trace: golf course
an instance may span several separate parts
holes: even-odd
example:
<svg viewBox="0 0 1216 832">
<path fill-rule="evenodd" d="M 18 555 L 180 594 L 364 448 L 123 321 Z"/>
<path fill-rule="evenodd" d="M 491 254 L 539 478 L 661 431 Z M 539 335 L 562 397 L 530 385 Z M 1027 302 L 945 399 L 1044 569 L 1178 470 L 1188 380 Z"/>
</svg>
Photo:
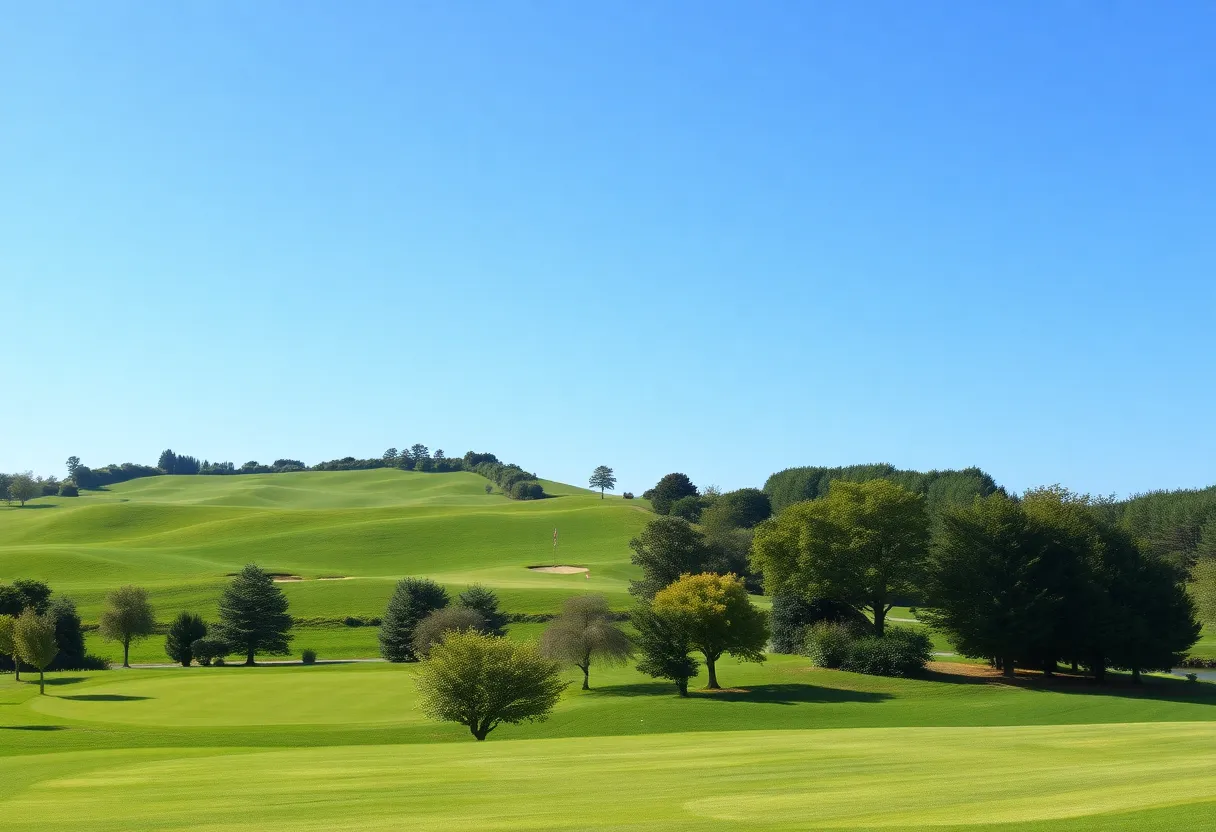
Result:
<svg viewBox="0 0 1216 832">
<path fill-rule="evenodd" d="M 567 597 L 595 591 L 621 612 L 630 608 L 630 540 L 652 519 L 648 504 L 545 481 L 546 500 L 516 501 L 486 491 L 484 478 L 469 472 L 436 474 L 380 469 L 223 477 L 149 476 L 71 498 L 48 497 L 0 511 L 0 578 L 34 577 L 75 600 L 86 626 L 97 620 L 107 592 L 127 582 L 144 586 L 161 625 L 183 608 L 211 618 L 228 577 L 251 561 L 277 577 L 294 619 L 292 650 L 314 649 L 319 663 L 185 668 L 168 664 L 161 634 L 134 642 L 130 660 L 162 667 L 47 673 L 47 694 L 39 696 L 36 676 L 0 677 L 0 817 L 101 830 L 397 829 L 409 823 L 427 829 L 868 829 L 1135 830 L 1216 824 L 1216 686 L 1155 675 L 1136 687 L 1119 678 L 1098 689 L 1077 678 L 1003 680 L 986 667 L 941 656 L 919 678 L 892 678 L 813 668 L 806 657 L 770 654 L 763 663 L 720 660 L 723 690 L 676 697 L 671 686 L 625 666 L 594 667 L 591 690 L 578 690 L 579 670 L 562 671 L 569 684 L 547 721 L 501 726 L 487 743 L 471 743 L 463 726 L 428 720 L 419 704 L 418 665 L 352 660 L 378 657 L 377 628 L 364 622 L 382 614 L 396 581 L 407 575 L 431 577 L 454 595 L 473 582 L 488 586 L 516 619 L 556 612 Z M 120 662 L 122 651 L 90 630 L 89 651 Z M 508 639 L 534 642 L 543 623 L 511 623 Z M 914 612 L 897 607 L 892 618 L 916 627 Z M 537 571 L 528 567 L 558 565 L 589 570 Z"/>
</svg>

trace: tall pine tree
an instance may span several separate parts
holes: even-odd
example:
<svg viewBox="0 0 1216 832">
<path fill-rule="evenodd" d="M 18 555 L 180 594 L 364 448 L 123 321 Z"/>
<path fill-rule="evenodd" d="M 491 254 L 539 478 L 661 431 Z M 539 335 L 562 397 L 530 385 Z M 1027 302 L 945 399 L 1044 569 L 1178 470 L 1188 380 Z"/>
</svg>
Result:
<svg viewBox="0 0 1216 832">
<path fill-rule="evenodd" d="M 256 651 L 279 656 L 288 653 L 292 620 L 288 612 L 288 600 L 280 588 L 274 584 L 270 575 L 251 563 L 244 567 L 225 590 L 219 604 L 219 621 L 212 634 L 238 652 L 246 654 L 246 665 L 253 666 Z"/>
</svg>

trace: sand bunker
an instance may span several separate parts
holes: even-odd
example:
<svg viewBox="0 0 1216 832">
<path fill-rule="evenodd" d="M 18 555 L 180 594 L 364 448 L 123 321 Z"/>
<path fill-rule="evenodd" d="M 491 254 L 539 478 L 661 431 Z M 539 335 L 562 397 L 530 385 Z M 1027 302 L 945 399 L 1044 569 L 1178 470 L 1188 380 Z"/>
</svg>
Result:
<svg viewBox="0 0 1216 832">
<path fill-rule="evenodd" d="M 302 576 L 290 575 L 276 575 L 272 576 L 272 582 L 294 582 L 303 580 Z"/>
<path fill-rule="evenodd" d="M 565 574 L 563 575 L 584 573 L 588 572 L 589 568 L 564 565 L 552 565 L 550 566 L 532 566 L 527 568 L 531 571 L 554 574 Z"/>
</svg>

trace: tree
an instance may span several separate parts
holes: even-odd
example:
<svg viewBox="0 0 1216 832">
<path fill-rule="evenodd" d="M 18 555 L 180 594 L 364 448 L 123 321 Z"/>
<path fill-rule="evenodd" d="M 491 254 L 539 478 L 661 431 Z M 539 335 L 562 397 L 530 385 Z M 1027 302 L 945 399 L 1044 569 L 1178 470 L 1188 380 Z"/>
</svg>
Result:
<svg viewBox="0 0 1216 832">
<path fill-rule="evenodd" d="M 9 493 L 23 508 L 27 501 L 40 495 L 42 490 L 40 484 L 34 478 L 31 471 L 14 475 L 9 485 Z"/>
<path fill-rule="evenodd" d="M 1192 572 L 1192 581 L 1191 588 L 1200 620 L 1209 626 L 1216 627 L 1216 559 L 1205 558 L 1196 562 Z"/>
<path fill-rule="evenodd" d="M 701 513 L 701 523 L 706 529 L 713 528 L 729 529 L 734 528 L 751 529 L 770 517 L 772 513 L 770 498 L 762 491 L 752 488 L 746 488 L 722 494 L 712 501 Z"/>
<path fill-rule="evenodd" d="M 289 652 L 290 632 L 292 620 L 288 612 L 289 603 L 285 595 L 268 574 L 255 565 L 250 564 L 245 566 L 224 591 L 219 602 L 219 621 L 214 630 L 214 637 L 246 656 L 245 665 L 253 667 L 255 654 L 259 651 L 273 655 L 285 655 Z"/>
<path fill-rule="evenodd" d="M 423 664 L 417 680 L 423 712 L 432 719 L 455 722 L 467 726 L 476 740 L 481 741 L 499 725 L 546 720 L 567 684 L 559 679 L 559 664 L 542 657 L 532 645 L 512 642 L 506 639 L 472 632 L 450 633 L 444 641 L 433 648 L 430 658 Z"/>
<path fill-rule="evenodd" d="M 15 626 L 16 620 L 13 616 L 6 614 L 0 614 L 0 655 L 11 657 L 14 664 L 16 681 L 20 681 L 20 658 L 17 650 L 15 638 Z"/>
<path fill-rule="evenodd" d="M 807 629 L 820 622 L 826 622 L 847 625 L 859 631 L 870 627 L 870 622 L 865 616 L 846 604 L 828 599 L 809 599 L 789 593 L 781 593 L 772 597 L 772 606 L 770 616 L 771 640 L 771 652 L 783 654 L 802 654 Z"/>
<path fill-rule="evenodd" d="M 711 555 L 700 532 L 681 518 L 660 517 L 650 521 L 640 534 L 629 542 L 634 552 L 630 561 L 642 569 L 643 577 L 630 583 L 630 593 L 648 601 L 660 590 L 683 575 L 704 572 Z"/>
<path fill-rule="evenodd" d="M 55 624 L 48 616 L 36 614 L 32 608 L 27 608 L 16 621 L 14 628 L 14 640 L 20 659 L 39 670 L 39 693 L 45 695 L 44 673 L 46 669 L 54 660 L 59 651 L 55 638 Z"/>
<path fill-rule="evenodd" d="M 472 584 L 458 598 L 459 605 L 476 612 L 482 617 L 483 621 L 481 631 L 489 635 L 500 636 L 506 635 L 507 630 L 508 616 L 499 609 L 497 596 L 493 591 L 479 584 Z"/>
<path fill-rule="evenodd" d="M 201 666 L 210 666 L 215 659 L 224 657 L 232 652 L 231 646 L 218 639 L 205 637 L 196 640 L 189 646 L 193 657 Z"/>
<path fill-rule="evenodd" d="M 99 630 L 104 638 L 121 642 L 124 650 L 123 667 L 129 667 L 129 647 L 131 642 L 152 634 L 155 624 L 155 618 L 145 589 L 139 587 L 128 585 L 108 593 L 106 600 L 106 606 L 99 619 Z"/>
<path fill-rule="evenodd" d="M 49 586 L 40 581 L 28 579 L 15 579 L 11 586 L 0 585 L 0 614 L 8 614 L 17 617 L 26 607 L 32 607 L 37 614 L 43 614 L 47 610 L 52 592 Z"/>
<path fill-rule="evenodd" d="M 385 464 L 389 466 L 394 466 L 398 464 L 399 460 L 399 454 L 397 448 L 391 447 L 385 451 L 382 457 Z"/>
<path fill-rule="evenodd" d="M 689 644 L 704 655 L 708 676 L 707 689 L 719 689 L 715 663 L 725 652 L 740 660 L 760 662 L 765 660 L 763 651 L 769 636 L 765 614 L 752 605 L 742 580 L 733 575 L 719 576 L 708 572 L 697 575 L 686 575 L 656 594 L 652 606 L 656 614 L 670 616 L 681 623 L 688 636 Z"/>
<path fill-rule="evenodd" d="M 613 469 L 607 466 L 599 465 L 593 472 L 589 480 L 589 484 L 592 489 L 597 488 L 601 489 L 601 499 L 604 499 L 604 490 L 615 490 L 615 485 L 617 481 Z"/>
<path fill-rule="evenodd" d="M 385 613 L 378 633 L 382 656 L 392 662 L 413 661 L 417 659 L 412 642 L 415 629 L 418 623 L 430 613 L 448 606 L 449 599 L 445 589 L 434 581 L 420 578 L 405 578 L 397 583 Z"/>
<path fill-rule="evenodd" d="M 875 634 L 882 636 L 886 615 L 897 600 L 920 589 L 925 575 L 929 530 L 924 498 L 884 479 L 858 483 L 836 480 L 826 497 L 793 505 L 777 517 L 760 525 L 756 530 L 752 556 L 753 567 L 763 574 L 766 593 L 772 595 L 782 592 L 835 599 L 872 614 Z"/>
<path fill-rule="evenodd" d="M 1122 629 L 1109 654 L 1113 667 L 1132 671 L 1133 682 L 1141 682 L 1141 671 L 1166 671 L 1176 666 L 1200 637 L 1201 625 L 1196 619 L 1195 604 L 1180 585 L 1177 568 L 1162 560 L 1142 556 L 1128 536 L 1126 543 L 1134 551 L 1134 562 L 1116 585 L 1115 600 L 1123 612 Z"/>
<path fill-rule="evenodd" d="M 948 635 L 963 655 L 997 659 L 1006 676 L 1014 676 L 1016 662 L 1031 656 L 1050 654 L 1056 620 L 1069 600 L 1063 569 L 1070 560 L 1057 551 L 1057 538 L 1027 516 L 1021 503 L 998 491 L 986 497 L 975 497 L 972 504 L 944 512 L 934 543 L 927 591 L 925 621 Z"/>
<path fill-rule="evenodd" d="M 171 474 L 175 473 L 176 461 L 176 454 L 170 449 L 166 449 L 161 453 L 157 463 L 157 467 L 166 474 Z"/>
<path fill-rule="evenodd" d="M 641 606 L 631 614 L 631 621 L 636 632 L 635 643 L 642 657 L 637 667 L 639 671 L 656 678 L 667 679 L 675 683 L 679 695 L 685 698 L 688 694 L 688 681 L 698 675 L 699 664 L 690 654 L 693 648 L 690 637 L 679 616 L 657 613 L 649 606 Z"/>
<path fill-rule="evenodd" d="M 429 451 L 426 445 L 420 444 L 414 444 L 410 449 L 410 457 L 413 461 L 416 469 L 418 463 L 422 460 L 426 459 L 430 459 Z"/>
<path fill-rule="evenodd" d="M 701 498 L 694 496 L 686 496 L 674 501 L 670 506 L 667 512 L 668 516 L 684 519 L 691 523 L 696 523 L 700 520 L 703 506 Z"/>
<path fill-rule="evenodd" d="M 656 513 L 663 515 L 667 514 L 675 501 L 688 496 L 698 496 L 697 488 L 684 473 L 671 473 L 661 478 L 653 489 L 649 491 L 649 498 Z"/>
<path fill-rule="evenodd" d="M 192 645 L 197 641 L 205 638 L 207 631 L 207 627 L 200 615 L 186 611 L 181 611 L 171 624 L 166 637 L 165 648 L 166 654 L 173 660 L 178 662 L 184 667 L 189 667 L 194 657 Z"/>
<path fill-rule="evenodd" d="M 81 465 L 81 459 L 77 456 L 74 455 L 69 457 L 66 462 L 66 466 L 68 473 L 68 478 L 74 482 L 76 479 L 77 471 Z"/>
<path fill-rule="evenodd" d="M 632 645 L 628 637 L 612 619 L 606 598 L 598 593 L 570 597 L 563 605 L 562 612 L 542 633 L 540 645 L 542 654 L 550 658 L 576 665 L 583 673 L 582 690 L 589 690 L 589 671 L 591 664 L 616 665 L 624 664 L 632 653 Z"/>
<path fill-rule="evenodd" d="M 50 603 L 47 609 L 46 616 L 54 625 L 58 655 L 50 669 L 78 669 L 87 667 L 83 627 L 80 617 L 72 600 L 65 597 L 59 597 Z"/>
<path fill-rule="evenodd" d="M 429 656 L 433 647 L 449 634 L 455 632 L 484 632 L 484 619 L 478 612 L 467 608 L 449 606 L 430 613 L 420 621 L 415 628 L 411 643 L 414 655 L 422 660 Z"/>
</svg>

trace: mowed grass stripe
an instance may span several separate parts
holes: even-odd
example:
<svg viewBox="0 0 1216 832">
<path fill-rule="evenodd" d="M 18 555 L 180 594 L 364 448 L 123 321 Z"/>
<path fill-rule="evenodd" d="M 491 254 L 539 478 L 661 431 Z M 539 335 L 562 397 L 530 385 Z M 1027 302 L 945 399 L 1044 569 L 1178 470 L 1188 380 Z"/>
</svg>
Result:
<svg viewBox="0 0 1216 832">
<path fill-rule="evenodd" d="M 148 752 L 115 751 L 100 755 L 44 755 L 36 779 L 6 787 L 0 810 L 6 817 L 36 817 L 45 823 L 74 825 L 82 817 L 95 830 L 195 829 L 208 830 L 389 830 L 408 826 L 430 830 L 661 829 L 927 829 L 976 822 L 1014 830 L 1035 823 L 1066 830 L 1068 819 L 1187 806 L 1194 821 L 1211 818 L 1216 792 L 1216 725 L 1182 724 L 933 729 L 803 730 L 404 746 L 342 747 L 265 752 L 185 753 L 178 759 L 147 760 Z M 12 758 L 0 761 L 7 782 L 8 768 L 29 762 Z"/>
</svg>

